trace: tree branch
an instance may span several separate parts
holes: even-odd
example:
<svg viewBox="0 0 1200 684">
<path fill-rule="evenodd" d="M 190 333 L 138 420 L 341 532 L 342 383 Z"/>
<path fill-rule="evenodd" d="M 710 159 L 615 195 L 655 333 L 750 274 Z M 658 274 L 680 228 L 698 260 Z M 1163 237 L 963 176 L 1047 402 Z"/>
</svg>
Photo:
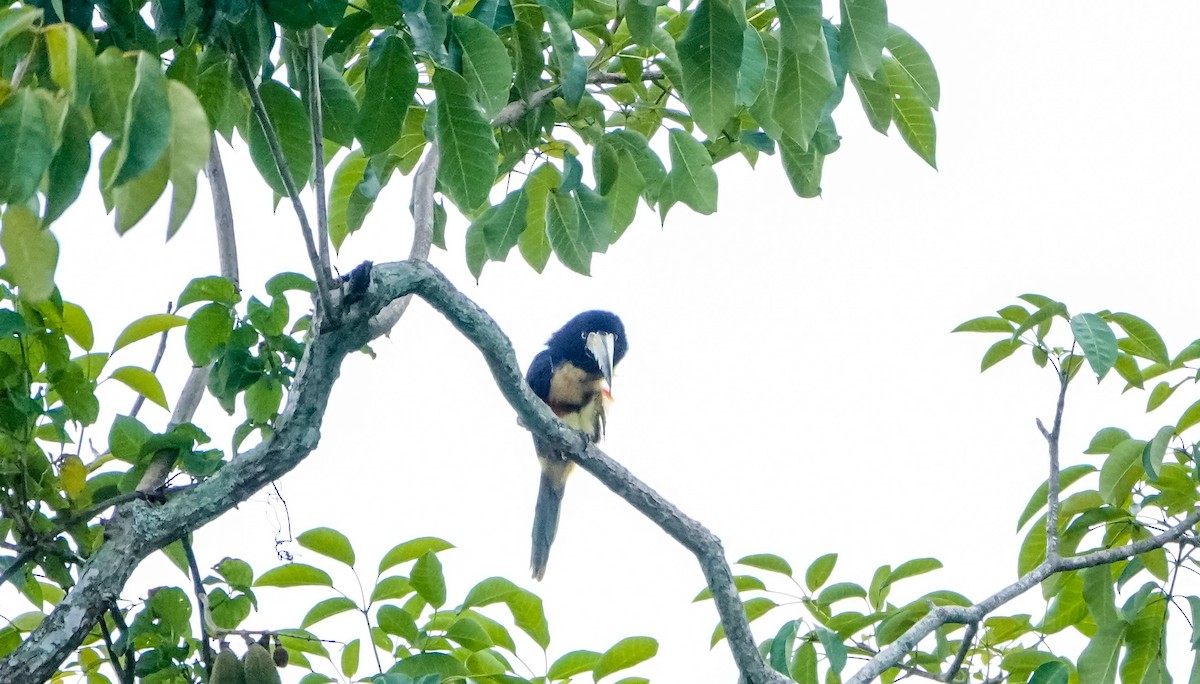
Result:
<svg viewBox="0 0 1200 684">
<path fill-rule="evenodd" d="M 845 684 L 866 684 L 897 664 L 927 636 L 939 627 L 947 623 L 966 624 L 980 622 L 995 609 L 1036 586 L 1055 573 L 1108 564 L 1159 548 L 1180 539 L 1200 521 L 1200 509 L 1196 509 L 1178 523 L 1160 534 L 1119 547 L 1101 550 L 1079 556 L 1048 559 L 1012 584 L 1007 586 L 980 602 L 969 607 L 941 606 L 933 609 L 896 640 L 872 659 L 858 672 Z"/>
<path fill-rule="evenodd" d="M 1047 431 L 1039 421 L 1037 425 L 1048 443 L 1049 459 L 1049 470 L 1047 500 L 1046 545 L 1046 559 L 1052 561 L 1059 558 L 1058 529 L 1060 502 L 1059 452 L 1061 428 L 1067 389 L 1070 375 L 1064 369 L 1059 371 L 1060 387 L 1057 400 L 1055 416 L 1051 430 Z"/>
<path fill-rule="evenodd" d="M 220 271 L 221 275 L 238 286 L 240 280 L 233 215 L 227 180 L 220 157 L 217 139 L 214 134 L 205 169 L 213 199 L 214 211 L 214 222 Z M 202 367 L 194 367 L 185 383 L 169 422 L 169 427 L 190 422 L 203 398 L 212 364 Z M 164 450 L 155 454 L 138 484 L 137 491 L 144 492 L 159 488 L 164 484 L 175 462 L 177 455 L 174 450 Z"/>
<path fill-rule="evenodd" d="M 299 191 L 293 178 L 280 144 L 277 133 L 267 114 L 266 109 L 255 85 L 253 76 L 241 55 L 235 55 L 234 61 L 251 101 L 251 107 L 256 119 L 263 130 L 278 171 L 298 219 L 308 255 L 318 287 L 317 298 L 318 312 L 327 319 L 333 312 L 330 302 L 330 281 L 328 272 L 324 269 L 314 240 L 313 231 L 299 196 Z"/>
<path fill-rule="evenodd" d="M 314 162 L 314 190 L 316 198 L 317 216 L 317 239 L 319 260 L 323 273 L 331 274 L 331 262 L 328 217 L 325 189 L 325 171 L 322 100 L 320 83 L 321 49 L 320 42 L 325 36 L 324 28 L 318 25 L 312 28 L 308 36 L 308 106 L 310 117 L 313 142 Z"/>
<path fill-rule="evenodd" d="M 767 667 L 760 657 L 719 540 L 696 521 L 689 518 L 576 431 L 561 423 L 525 382 L 510 342 L 496 323 L 427 262 L 413 261 L 377 266 L 372 272 L 369 293 L 341 311 L 341 326 L 313 331 L 274 433 L 263 442 L 234 459 L 206 481 L 158 506 L 138 500 L 120 506 L 106 525 L 105 543 L 82 566 L 76 585 L 20 646 L 0 661 L 0 681 L 46 681 L 79 644 L 113 597 L 118 595 L 140 561 L 155 550 L 208 523 L 298 465 L 317 445 L 324 414 L 343 359 L 372 339 L 370 320 L 394 300 L 415 292 L 439 311 L 481 351 L 501 392 L 529 430 L 578 463 L 696 555 L 713 596 L 737 666 L 748 684 L 781 684 L 789 680 Z"/>
<path fill-rule="evenodd" d="M 495 128 L 499 128 L 513 125 L 528 112 L 541 106 L 552 99 L 562 88 L 558 85 L 553 85 L 534 92 L 528 99 L 510 102 L 494 116 L 490 124 Z M 622 84 L 629 83 L 629 78 L 622 74 L 603 72 L 592 72 L 587 79 L 588 84 Z M 661 71 L 653 70 L 643 73 L 642 80 L 649 81 L 664 80 L 665 76 Z"/>
</svg>

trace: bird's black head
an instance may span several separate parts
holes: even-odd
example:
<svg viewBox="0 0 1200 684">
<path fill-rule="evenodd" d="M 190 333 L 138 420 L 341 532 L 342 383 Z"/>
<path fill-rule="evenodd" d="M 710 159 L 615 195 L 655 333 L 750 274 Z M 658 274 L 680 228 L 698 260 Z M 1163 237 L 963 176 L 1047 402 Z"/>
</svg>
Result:
<svg viewBox="0 0 1200 684">
<path fill-rule="evenodd" d="M 589 334 L 594 333 L 612 335 L 612 350 L 611 367 L 620 362 L 628 348 L 627 336 L 622 322 L 615 314 L 605 311 L 593 310 L 581 313 L 573 318 L 559 330 L 552 335 L 547 344 L 555 362 L 567 361 L 587 372 L 607 375 L 587 346 Z"/>
</svg>

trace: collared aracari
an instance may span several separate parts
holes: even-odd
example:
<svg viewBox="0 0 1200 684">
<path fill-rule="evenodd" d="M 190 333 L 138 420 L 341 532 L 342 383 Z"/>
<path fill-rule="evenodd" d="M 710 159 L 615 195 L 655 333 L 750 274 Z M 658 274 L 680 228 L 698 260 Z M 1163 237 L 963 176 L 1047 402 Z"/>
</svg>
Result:
<svg viewBox="0 0 1200 684">
<path fill-rule="evenodd" d="M 594 310 L 579 314 L 551 336 L 545 349 L 535 356 L 525 377 L 531 388 L 554 412 L 567 425 L 582 432 L 595 442 L 601 439 L 605 428 L 605 410 L 609 401 L 613 370 L 627 352 L 627 337 L 621 320 L 611 312 Z M 533 522 L 531 564 L 532 576 L 540 581 L 544 576 L 550 548 L 555 537 L 566 480 L 575 464 L 536 437 L 534 441 L 541 468 L 541 478 Z"/>
</svg>

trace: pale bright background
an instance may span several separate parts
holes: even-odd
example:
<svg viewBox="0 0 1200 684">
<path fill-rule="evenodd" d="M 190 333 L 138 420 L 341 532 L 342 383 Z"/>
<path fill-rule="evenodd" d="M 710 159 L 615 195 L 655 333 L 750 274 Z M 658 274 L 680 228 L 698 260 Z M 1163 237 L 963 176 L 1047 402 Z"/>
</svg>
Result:
<svg viewBox="0 0 1200 684">
<path fill-rule="evenodd" d="M 488 265 L 478 286 L 463 266 L 463 220 L 451 216 L 448 251 L 431 259 L 505 328 L 524 364 L 568 317 L 587 308 L 609 308 L 624 317 L 632 342 L 613 388 L 617 401 L 604 449 L 723 540 L 731 560 L 757 551 L 781 554 L 801 572 L 820 553 L 841 552 L 833 580 L 868 583 L 876 565 L 935 555 L 946 569 L 899 585 L 892 600 L 904 602 L 936 587 L 958 590 L 976 601 L 1016 578 L 1016 518 L 1045 472 L 1045 449 L 1033 418 L 1051 419 L 1056 381 L 1023 354 L 980 376 L 979 359 L 994 337 L 948 334 L 954 326 L 1036 291 L 1066 302 L 1073 312 L 1125 309 L 1156 324 L 1173 353 L 1200 334 L 1195 307 L 1200 126 L 1195 44 L 1200 6 L 1187 3 L 891 1 L 890 18 L 926 45 L 940 74 L 943 96 L 938 122 L 938 173 L 910 153 L 894 130 L 888 138 L 871 131 L 851 90 L 836 115 L 844 146 L 826 161 L 822 199 L 795 198 L 775 157 L 763 156 L 756 172 L 737 159 L 720 164 L 720 211 L 710 218 L 675 209 L 664 227 L 646 210 L 585 279 L 554 262 L 539 276 L 513 253 L 508 263 Z M 248 559 L 260 573 L 277 564 L 275 539 L 316 526 L 337 527 L 354 542 L 364 582 L 371 582 L 379 555 L 398 542 L 422 535 L 444 536 L 459 548 L 443 554 L 453 607 L 478 579 L 507 576 L 543 596 L 553 638 L 548 662 L 529 641 L 519 653 L 537 675 L 557 656 L 580 647 L 602 651 L 624 635 L 652 635 L 661 641 L 659 656 L 631 671 L 659 682 L 733 682 L 736 675 L 726 647 L 707 648 L 716 617 L 711 605 L 690 603 L 704 582 L 693 557 L 584 473 L 572 478 L 545 582 L 528 581 L 529 533 L 538 475 L 531 442 L 494 386 L 479 354 L 430 308 L 418 301 L 372 360 L 360 355 L 346 362 L 316 453 L 278 484 L 287 508 L 266 491 L 195 535 L 202 568 L 228 554 Z M 134 317 L 161 311 L 191 277 L 217 272 L 209 196 L 202 190 L 185 229 L 163 247 L 163 207 L 124 238 L 117 238 L 91 184 L 88 196 L 54 227 L 63 247 L 58 281 L 64 295 L 92 313 L 101 349 Z M 293 213 L 285 204 L 272 215 L 269 192 L 242 149 L 224 152 L 234 196 L 244 293 L 262 295 L 264 278 L 280 270 L 308 271 Z M 1113 423 L 1151 433 L 1197 397 L 1186 387 L 1161 413 L 1143 418 L 1144 393 L 1124 396 L 1115 375 L 1097 388 L 1082 374 L 1067 401 L 1064 464 L 1088 461 L 1080 452 L 1096 429 Z M 404 258 L 409 243 L 408 179 L 396 178 L 362 232 L 350 238 L 335 261 L 343 273 L 365 258 L 380 262 Z M 293 627 L 318 595 L 266 588 L 252 626 Z M 150 586 L 186 582 L 159 557 L 136 574 L 127 596 L 137 598 Z M 176 396 L 189 365 L 177 335 L 161 372 L 169 397 Z M 121 352 L 112 363 L 149 365 L 156 345 L 149 340 Z M 798 604 L 755 624 L 757 641 L 771 635 L 784 617 L 808 616 Z M 324 636 L 354 639 L 362 622 L 331 620 L 316 630 Z M 1173 642 L 1176 677 L 1185 676 L 1190 657 L 1185 640 Z M 196 422 L 208 427 L 224 419 L 210 397 Z M 291 542 L 281 547 L 305 562 L 335 566 Z M 149 404 L 140 417 L 155 429 L 165 425 L 167 413 Z M 1007 612 L 1037 612 L 1040 596 L 1030 596 Z M 133 399 L 124 388 L 110 388 L 119 406 Z M 335 573 L 339 585 L 356 596 L 352 577 Z M 6 598 L 4 613 L 26 610 Z"/>
</svg>

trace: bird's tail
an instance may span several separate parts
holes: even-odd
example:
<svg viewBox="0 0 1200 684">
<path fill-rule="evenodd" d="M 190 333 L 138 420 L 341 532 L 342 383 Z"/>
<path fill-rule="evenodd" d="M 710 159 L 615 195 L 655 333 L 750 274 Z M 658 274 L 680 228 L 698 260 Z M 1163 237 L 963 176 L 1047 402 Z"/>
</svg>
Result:
<svg viewBox="0 0 1200 684">
<path fill-rule="evenodd" d="M 532 534 L 531 568 L 533 578 L 540 581 L 544 577 L 550 549 L 556 534 L 560 512 L 560 506 L 565 489 L 565 482 L 557 482 L 544 471 L 541 475 L 538 497 L 535 510 Z"/>
</svg>

